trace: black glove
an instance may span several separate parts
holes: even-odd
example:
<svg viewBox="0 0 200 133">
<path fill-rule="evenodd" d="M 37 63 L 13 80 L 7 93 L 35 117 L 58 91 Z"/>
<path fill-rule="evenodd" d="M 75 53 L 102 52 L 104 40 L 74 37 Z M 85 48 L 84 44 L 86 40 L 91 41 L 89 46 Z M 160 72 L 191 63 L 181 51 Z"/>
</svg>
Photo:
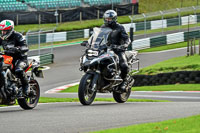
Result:
<svg viewBox="0 0 200 133">
<path fill-rule="evenodd" d="M 111 45 L 113 50 L 118 51 L 125 51 L 126 49 L 127 48 L 123 45 Z"/>
<path fill-rule="evenodd" d="M 5 53 L 16 54 L 14 53 L 19 53 L 20 51 L 20 49 L 16 47 L 10 47 L 12 48 L 7 48 L 5 52 Z"/>
<path fill-rule="evenodd" d="M 20 49 L 16 47 L 12 47 L 8 49 L 12 51 L 13 51 L 17 53 L 20 52 Z"/>
</svg>

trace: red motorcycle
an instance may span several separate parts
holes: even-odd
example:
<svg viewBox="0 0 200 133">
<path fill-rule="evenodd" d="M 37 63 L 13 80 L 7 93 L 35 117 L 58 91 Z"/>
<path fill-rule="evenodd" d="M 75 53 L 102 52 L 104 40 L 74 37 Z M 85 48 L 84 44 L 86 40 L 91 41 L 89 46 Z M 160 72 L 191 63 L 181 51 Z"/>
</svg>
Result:
<svg viewBox="0 0 200 133">
<path fill-rule="evenodd" d="M 5 55 L 1 53 L 0 54 L 0 78 L 0 105 L 13 105 L 16 103 L 16 99 L 21 108 L 26 109 L 33 109 L 37 104 L 39 100 L 40 96 L 40 87 L 37 81 L 34 77 L 34 76 L 43 78 L 43 74 L 42 70 L 39 70 L 40 66 L 39 63 L 34 60 L 31 61 L 24 69 L 27 75 L 29 80 L 30 92 L 28 96 L 24 95 L 23 92 L 22 85 L 20 79 L 16 77 L 13 71 L 13 67 L 12 60 L 13 62 L 13 57 Z M 31 74 L 29 76 L 27 73 L 30 69 Z"/>
</svg>

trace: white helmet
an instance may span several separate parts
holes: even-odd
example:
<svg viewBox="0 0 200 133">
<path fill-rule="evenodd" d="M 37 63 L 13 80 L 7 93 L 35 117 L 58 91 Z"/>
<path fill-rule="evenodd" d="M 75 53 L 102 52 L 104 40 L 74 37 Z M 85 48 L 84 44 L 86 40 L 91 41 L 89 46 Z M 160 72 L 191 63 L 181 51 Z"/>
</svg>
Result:
<svg viewBox="0 0 200 133">
<path fill-rule="evenodd" d="M 5 40 L 9 38 L 13 32 L 14 30 L 14 22 L 11 20 L 3 20 L 0 24 L 0 30 L 3 31 L 8 31 L 2 34 L 2 38 Z"/>
</svg>

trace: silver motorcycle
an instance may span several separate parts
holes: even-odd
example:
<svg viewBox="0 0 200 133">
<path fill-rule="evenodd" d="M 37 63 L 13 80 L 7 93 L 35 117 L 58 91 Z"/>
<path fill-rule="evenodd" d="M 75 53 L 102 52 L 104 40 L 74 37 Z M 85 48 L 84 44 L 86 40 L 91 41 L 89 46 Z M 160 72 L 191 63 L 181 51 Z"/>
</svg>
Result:
<svg viewBox="0 0 200 133">
<path fill-rule="evenodd" d="M 85 72 L 83 73 L 85 73 L 80 82 L 78 92 L 79 99 L 82 105 L 90 105 L 94 100 L 97 92 L 102 93 L 109 93 L 107 92 L 113 93 L 113 97 L 117 103 L 123 103 L 127 101 L 131 93 L 131 89 L 134 82 L 134 80 L 130 74 L 129 73 L 126 88 L 126 92 L 122 92 L 119 87 L 123 80 L 121 77 L 121 72 L 119 66 L 119 59 L 112 49 L 113 49 L 113 47 L 107 46 L 107 40 L 111 31 L 113 31 L 109 28 L 94 28 L 94 32 L 92 36 L 90 37 L 88 41 L 84 41 L 81 45 L 86 47 L 85 53 L 83 55 L 80 59 L 80 70 Z M 130 69 L 130 73 L 134 73 L 138 71 L 139 70 L 139 61 L 136 57 L 137 53 L 137 51 L 127 51 L 125 52 L 128 63 L 128 65 Z M 134 67 L 136 63 L 138 64 L 134 69 Z"/>
</svg>

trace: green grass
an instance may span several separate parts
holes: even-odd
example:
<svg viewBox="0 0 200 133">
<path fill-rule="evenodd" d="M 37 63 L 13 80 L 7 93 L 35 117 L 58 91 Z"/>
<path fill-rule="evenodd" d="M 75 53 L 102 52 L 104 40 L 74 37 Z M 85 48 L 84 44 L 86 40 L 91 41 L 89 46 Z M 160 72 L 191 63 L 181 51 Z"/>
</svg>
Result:
<svg viewBox="0 0 200 133">
<path fill-rule="evenodd" d="M 45 97 L 41 97 L 39 101 L 39 103 L 48 103 L 52 102 L 50 103 L 55 102 L 79 102 L 79 99 L 77 98 L 55 98 Z M 166 100 L 158 100 L 144 99 L 128 99 L 128 102 L 170 102 Z M 95 98 L 95 101 L 102 101 L 111 102 L 115 102 L 113 98 Z"/>
<path fill-rule="evenodd" d="M 187 47 L 187 42 L 183 42 L 179 43 L 171 44 L 155 47 L 154 47 L 146 49 L 139 50 L 139 53 L 152 52 L 160 51 L 173 49 Z M 196 44 L 197 46 L 197 43 Z"/>
<path fill-rule="evenodd" d="M 200 91 L 200 84 L 176 84 L 172 85 L 165 85 L 149 86 L 134 87 L 133 86 L 132 91 Z M 60 91 L 60 93 L 69 93 L 76 92 L 77 94 L 78 90 L 78 85 L 77 85 L 70 87 L 64 90 Z"/>
<path fill-rule="evenodd" d="M 47 103 L 62 102 L 79 102 L 79 99 L 77 98 L 60 98 L 44 97 L 40 97 L 39 102 L 40 103 Z M 128 99 L 128 102 L 169 102 L 171 101 L 164 100 L 160 100 L 144 99 Z M 95 98 L 94 102 L 95 101 L 101 101 L 110 102 L 114 102 L 116 101 L 112 98 Z M 4 107 L 8 105 L 0 105 L 0 107 Z M 14 104 L 17 105 L 18 105 L 18 103 Z"/>
<path fill-rule="evenodd" d="M 60 91 L 60 93 L 65 93 L 78 92 L 78 89 L 79 85 L 75 85 L 75 86 L 70 87 L 64 90 Z"/>
<path fill-rule="evenodd" d="M 154 12 L 156 11 L 165 10 L 178 8 L 185 7 L 193 6 L 197 6 L 197 4 L 200 5 L 200 2 L 200 1 L 196 0 L 140 0 L 139 3 L 139 12 L 142 13 Z M 198 1 L 199 3 L 197 3 Z"/>
<path fill-rule="evenodd" d="M 135 91 L 200 91 L 200 84 L 176 84 L 172 85 L 165 85 L 149 86 L 133 87 L 132 90 Z"/>
<path fill-rule="evenodd" d="M 194 55 L 196 56 L 188 56 L 190 57 L 184 56 L 174 58 L 164 61 L 161 62 L 147 67 L 140 70 L 138 74 L 137 72 L 137 75 L 143 74 L 148 75 L 152 75 L 160 73 L 172 72 L 179 71 L 193 71 L 200 70 L 200 56 L 198 55 Z"/>
<path fill-rule="evenodd" d="M 198 133 L 200 130 L 200 115 L 195 115 L 197 116 L 193 116 L 185 118 L 174 119 L 160 122 L 150 123 L 134 125 L 120 128 L 111 129 L 99 131 L 93 132 L 94 133 Z"/>
</svg>

